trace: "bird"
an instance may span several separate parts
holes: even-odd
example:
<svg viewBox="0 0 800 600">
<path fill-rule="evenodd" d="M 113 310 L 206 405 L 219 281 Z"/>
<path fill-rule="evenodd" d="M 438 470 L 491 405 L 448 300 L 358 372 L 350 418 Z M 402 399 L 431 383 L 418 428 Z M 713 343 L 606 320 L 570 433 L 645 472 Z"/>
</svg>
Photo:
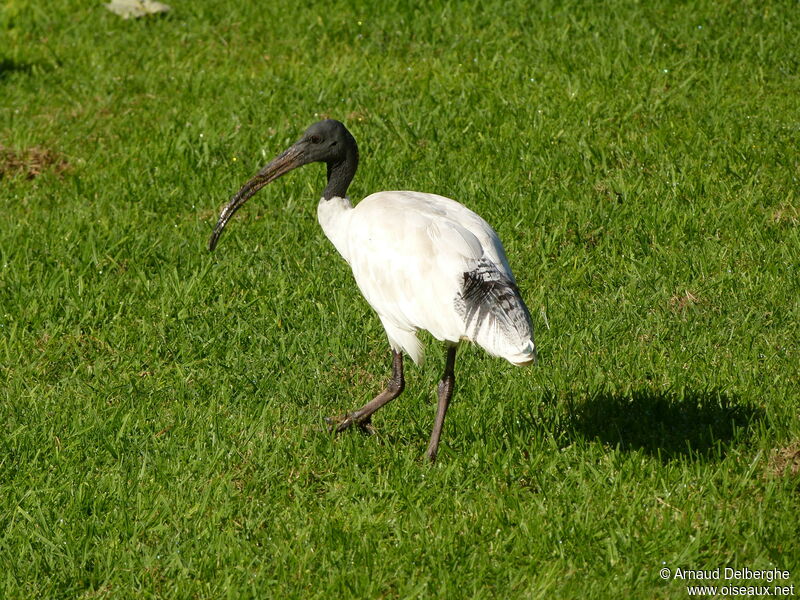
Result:
<svg viewBox="0 0 800 600">
<path fill-rule="evenodd" d="M 209 252 L 214 250 L 222 232 L 234 213 L 263 187 L 296 168 L 318 162 L 326 164 L 327 182 L 317 207 L 317 217 L 323 231 L 350 267 L 358 288 L 383 324 L 392 354 L 392 374 L 384 389 L 359 409 L 326 419 L 329 432 L 341 432 L 355 425 L 367 433 L 373 433 L 372 414 L 399 396 L 405 389 L 403 356 L 408 355 L 418 366 L 423 361 L 423 349 L 416 334 L 423 329 L 443 343 L 446 354 L 444 371 L 437 387 L 437 410 L 425 458 L 435 463 L 445 418 L 454 390 L 456 349 L 463 340 L 473 342 L 489 353 L 520 367 L 537 362 L 537 352 L 530 313 L 522 298 L 498 234 L 484 219 L 457 201 L 436 194 L 407 191 L 384 191 L 369 195 L 354 206 L 346 193 L 359 164 L 358 144 L 342 122 L 328 118 L 310 125 L 297 141 L 262 168 L 238 190 L 224 206 L 208 242 Z"/>
</svg>

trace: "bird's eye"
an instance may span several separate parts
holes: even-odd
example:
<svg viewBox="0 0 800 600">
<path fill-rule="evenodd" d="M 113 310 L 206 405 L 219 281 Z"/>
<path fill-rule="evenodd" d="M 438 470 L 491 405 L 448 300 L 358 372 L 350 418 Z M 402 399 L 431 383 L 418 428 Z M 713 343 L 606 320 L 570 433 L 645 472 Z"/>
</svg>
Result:
<svg viewBox="0 0 800 600">
<path fill-rule="evenodd" d="M 310 141 L 314 144 L 319 144 L 321 140 L 321 137 L 318 135 L 312 135 L 310 139 Z"/>
</svg>

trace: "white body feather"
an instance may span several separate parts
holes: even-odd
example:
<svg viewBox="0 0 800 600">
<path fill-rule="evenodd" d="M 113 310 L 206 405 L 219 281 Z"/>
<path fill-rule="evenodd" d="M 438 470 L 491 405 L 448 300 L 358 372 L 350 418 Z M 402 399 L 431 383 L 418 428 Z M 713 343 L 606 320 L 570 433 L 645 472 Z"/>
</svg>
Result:
<svg viewBox="0 0 800 600">
<path fill-rule="evenodd" d="M 353 208 L 348 198 L 321 199 L 318 208 L 318 219 L 325 233 L 350 266 L 361 292 L 382 321 L 392 349 L 406 353 L 418 364 L 423 358 L 422 347 L 415 334 L 419 330 L 427 330 L 436 338 L 452 345 L 465 338 L 478 344 L 491 354 L 521 366 L 534 361 L 536 353 L 530 316 L 518 292 L 500 240 L 494 230 L 479 216 L 456 201 L 433 194 L 404 191 L 389 191 L 370 195 Z"/>
</svg>

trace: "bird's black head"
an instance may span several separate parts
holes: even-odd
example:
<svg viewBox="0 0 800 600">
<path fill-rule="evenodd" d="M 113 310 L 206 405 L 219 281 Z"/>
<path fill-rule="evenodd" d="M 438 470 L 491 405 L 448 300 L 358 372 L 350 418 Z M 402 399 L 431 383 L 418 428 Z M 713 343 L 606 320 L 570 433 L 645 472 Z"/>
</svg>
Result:
<svg viewBox="0 0 800 600">
<path fill-rule="evenodd" d="M 313 124 L 303 134 L 298 141 L 262 169 L 236 193 L 222 211 L 208 244 L 209 250 L 213 250 L 222 231 L 232 216 L 246 201 L 267 184 L 294 169 L 313 162 L 324 162 L 327 166 L 327 185 L 323 193 L 325 200 L 335 197 L 344 197 L 358 165 L 358 149 L 354 138 L 341 122 L 330 118 Z"/>
<path fill-rule="evenodd" d="M 354 138 L 342 123 L 333 119 L 327 119 L 313 124 L 304 133 L 295 145 L 301 148 L 304 155 L 303 164 L 314 162 L 324 162 L 331 166 L 351 158 L 357 160 L 357 145 Z"/>
</svg>

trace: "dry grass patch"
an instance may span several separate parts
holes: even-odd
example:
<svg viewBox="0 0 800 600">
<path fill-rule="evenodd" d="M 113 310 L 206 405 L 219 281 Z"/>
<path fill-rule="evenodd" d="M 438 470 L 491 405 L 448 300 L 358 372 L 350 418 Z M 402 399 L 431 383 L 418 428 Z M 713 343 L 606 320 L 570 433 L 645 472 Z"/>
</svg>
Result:
<svg viewBox="0 0 800 600">
<path fill-rule="evenodd" d="M 678 293 L 672 296 L 669 300 L 669 308 L 675 312 L 683 312 L 689 308 L 700 303 L 699 297 L 688 290 L 686 290 L 682 293 Z"/>
<path fill-rule="evenodd" d="M 778 225 L 787 225 L 796 226 L 800 221 L 800 209 L 788 203 L 784 203 L 774 210 L 771 217 L 773 224 Z"/>
<path fill-rule="evenodd" d="M 789 475 L 796 476 L 800 474 L 800 442 L 794 442 L 788 446 L 774 450 L 768 464 L 768 470 L 769 474 L 780 477 Z"/>
<path fill-rule="evenodd" d="M 7 177 L 22 177 L 29 180 L 34 178 L 49 170 L 59 175 L 69 168 L 69 163 L 58 153 L 50 149 L 35 147 L 19 150 L 10 148 L 0 145 L 0 179 Z"/>
</svg>

